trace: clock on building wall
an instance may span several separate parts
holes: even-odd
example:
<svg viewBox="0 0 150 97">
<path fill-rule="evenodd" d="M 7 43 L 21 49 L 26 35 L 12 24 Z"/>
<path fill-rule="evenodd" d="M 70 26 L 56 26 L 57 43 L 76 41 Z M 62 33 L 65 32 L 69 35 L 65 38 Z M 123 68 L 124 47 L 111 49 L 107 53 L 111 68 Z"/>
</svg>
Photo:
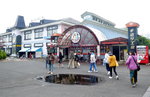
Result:
<svg viewBox="0 0 150 97">
<path fill-rule="evenodd" d="M 79 42 L 81 37 L 79 32 L 74 32 L 71 36 L 71 41 L 74 43 L 78 43 Z"/>
</svg>

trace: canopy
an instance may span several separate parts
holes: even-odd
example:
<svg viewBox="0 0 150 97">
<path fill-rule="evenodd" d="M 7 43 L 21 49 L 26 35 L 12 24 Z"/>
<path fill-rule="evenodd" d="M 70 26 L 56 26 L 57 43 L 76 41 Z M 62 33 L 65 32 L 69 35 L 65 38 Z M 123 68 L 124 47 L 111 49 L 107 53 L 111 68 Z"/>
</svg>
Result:
<svg viewBox="0 0 150 97">
<path fill-rule="evenodd" d="M 30 48 L 23 48 L 18 52 L 26 52 L 30 50 Z"/>
<path fill-rule="evenodd" d="M 101 41 L 100 44 L 127 44 L 128 40 L 128 39 L 121 37 L 116 37 L 118 38 L 108 39 L 110 40 Z"/>
</svg>

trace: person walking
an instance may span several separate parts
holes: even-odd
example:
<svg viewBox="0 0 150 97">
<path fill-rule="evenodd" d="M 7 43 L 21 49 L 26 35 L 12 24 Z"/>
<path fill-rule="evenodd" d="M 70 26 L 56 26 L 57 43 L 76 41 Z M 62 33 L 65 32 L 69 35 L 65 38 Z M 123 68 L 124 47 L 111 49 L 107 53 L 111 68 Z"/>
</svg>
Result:
<svg viewBox="0 0 150 97">
<path fill-rule="evenodd" d="M 80 62 L 83 62 L 84 61 L 83 57 L 83 53 L 81 51 L 80 58 Z"/>
<path fill-rule="evenodd" d="M 74 59 L 74 67 L 76 68 L 80 66 L 77 64 L 81 64 L 79 62 L 79 58 L 77 54 L 75 52 L 74 54 L 75 58 Z"/>
<path fill-rule="evenodd" d="M 50 52 L 49 57 L 49 72 L 47 73 L 52 74 L 53 74 L 53 67 L 55 59 L 55 57 L 52 52 L 51 54 Z"/>
<path fill-rule="evenodd" d="M 137 66 L 135 62 L 137 62 L 137 57 L 134 52 L 130 52 L 129 55 L 128 59 L 126 60 L 126 64 L 130 72 L 130 78 L 131 84 L 133 88 L 136 87 L 137 83 L 137 75 L 138 77 L 137 73 L 138 75 Z M 135 60 L 135 61 L 134 62 L 134 60 Z"/>
<path fill-rule="evenodd" d="M 68 68 L 74 68 L 74 59 L 75 57 L 73 51 L 70 51 L 69 58 Z"/>
<path fill-rule="evenodd" d="M 110 57 L 109 55 L 108 59 L 110 71 L 110 75 L 109 78 L 112 79 L 113 78 L 112 75 L 112 68 L 116 76 L 116 79 L 119 80 L 118 73 L 117 75 L 116 68 L 117 64 L 116 61 L 117 63 L 116 56 L 114 55 L 110 52 L 109 53 Z"/>
<path fill-rule="evenodd" d="M 108 75 L 110 75 L 110 71 L 108 59 L 109 57 L 109 53 L 108 55 L 109 51 L 108 50 L 105 54 L 103 62 L 105 63 L 102 63 L 106 66 L 107 74 Z"/>
<path fill-rule="evenodd" d="M 90 64 L 89 71 L 87 72 L 92 72 L 92 69 L 93 67 L 94 71 L 93 69 L 94 72 L 98 72 L 96 64 L 96 57 L 94 53 L 94 51 L 92 51 L 90 57 Z"/>
<path fill-rule="evenodd" d="M 91 52 L 88 52 L 87 58 L 87 62 L 90 63 L 90 60 Z"/>
<path fill-rule="evenodd" d="M 30 60 L 31 59 L 33 58 L 31 52 L 29 55 Z"/>
<path fill-rule="evenodd" d="M 59 66 L 60 67 L 64 67 L 62 63 L 63 57 L 62 53 L 60 51 L 59 53 L 59 57 L 58 55 L 59 62 L 58 60 Z"/>
<path fill-rule="evenodd" d="M 48 68 L 49 60 L 49 55 L 47 55 L 45 59 L 46 65 L 45 63 L 46 66 L 46 70 Z"/>
</svg>

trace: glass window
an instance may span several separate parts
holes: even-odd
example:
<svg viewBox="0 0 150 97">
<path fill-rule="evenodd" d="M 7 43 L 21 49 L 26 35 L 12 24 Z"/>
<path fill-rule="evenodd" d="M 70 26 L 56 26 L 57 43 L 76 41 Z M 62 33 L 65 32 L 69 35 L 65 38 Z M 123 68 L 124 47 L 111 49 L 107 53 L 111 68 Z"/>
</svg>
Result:
<svg viewBox="0 0 150 97">
<path fill-rule="evenodd" d="M 43 43 L 36 43 L 35 42 L 34 47 L 43 47 Z"/>
<path fill-rule="evenodd" d="M 24 33 L 24 40 L 31 40 L 31 31 L 27 31 L 25 32 Z"/>
<path fill-rule="evenodd" d="M 11 42 L 12 42 L 12 35 L 8 35 L 8 41 Z"/>
<path fill-rule="evenodd" d="M 58 31 L 58 25 L 53 25 L 55 26 L 51 26 L 47 27 L 47 36 L 50 37 L 55 33 L 59 32 Z"/>
<path fill-rule="evenodd" d="M 43 38 L 43 32 L 35 32 L 35 33 L 34 36 L 35 34 L 35 39 Z"/>
<path fill-rule="evenodd" d="M 52 40 L 53 43 L 57 43 L 58 39 L 58 37 L 54 37 Z"/>
<path fill-rule="evenodd" d="M 24 48 L 31 48 L 31 44 L 24 44 Z"/>
<path fill-rule="evenodd" d="M 34 35 L 35 39 L 43 38 L 43 28 L 39 28 L 34 30 L 35 34 L 34 33 L 35 37 Z"/>
<path fill-rule="evenodd" d="M 7 36 L 5 36 L 7 35 L 3 36 L 3 42 L 7 42 Z"/>
<path fill-rule="evenodd" d="M 43 28 L 37 28 L 39 29 L 35 29 L 34 32 L 43 32 Z"/>
<path fill-rule="evenodd" d="M 0 42 L 2 42 L 2 36 L 0 36 Z"/>
</svg>

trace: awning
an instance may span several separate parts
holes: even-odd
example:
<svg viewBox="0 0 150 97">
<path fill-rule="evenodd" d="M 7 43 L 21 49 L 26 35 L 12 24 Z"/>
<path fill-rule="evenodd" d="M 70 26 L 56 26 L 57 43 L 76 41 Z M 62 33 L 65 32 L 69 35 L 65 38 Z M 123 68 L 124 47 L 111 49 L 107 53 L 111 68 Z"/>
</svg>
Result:
<svg viewBox="0 0 150 97">
<path fill-rule="evenodd" d="M 58 33 L 54 33 L 54 34 L 51 35 L 54 36 L 58 36 L 58 37 L 62 35 Z"/>
<path fill-rule="evenodd" d="M 32 49 L 28 51 L 32 52 L 41 52 L 42 50 L 42 48 L 32 48 Z"/>
<path fill-rule="evenodd" d="M 128 39 L 121 37 L 117 37 L 119 38 L 108 39 L 110 40 L 101 41 L 100 44 L 127 44 L 128 40 Z"/>
<path fill-rule="evenodd" d="M 24 48 L 19 51 L 20 52 L 26 52 L 30 50 L 30 48 Z"/>
<path fill-rule="evenodd" d="M 50 39 L 50 36 L 45 36 L 42 38 L 46 39 Z"/>
</svg>

